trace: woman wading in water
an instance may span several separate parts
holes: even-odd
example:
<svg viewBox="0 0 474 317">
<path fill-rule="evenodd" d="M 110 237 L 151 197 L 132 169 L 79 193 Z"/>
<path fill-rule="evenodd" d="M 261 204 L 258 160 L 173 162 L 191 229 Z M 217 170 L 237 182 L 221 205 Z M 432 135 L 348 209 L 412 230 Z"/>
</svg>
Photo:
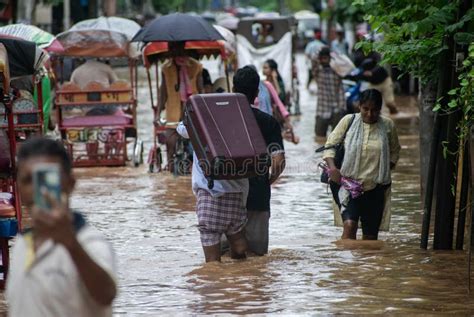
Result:
<svg viewBox="0 0 474 317">
<path fill-rule="evenodd" d="M 362 92 L 360 99 L 360 114 L 347 115 L 342 119 L 328 138 L 325 151 L 323 157 L 328 165 L 328 170 L 333 196 L 340 209 L 343 222 L 343 230 L 342 239 L 356 239 L 359 220 L 361 221 L 364 240 L 377 240 L 384 213 L 386 192 L 390 191 L 391 181 L 391 171 L 398 161 L 400 148 L 396 129 L 391 119 L 381 116 L 382 96 L 380 92 L 374 89 L 370 89 Z M 341 168 L 337 169 L 334 160 L 336 151 L 331 147 L 344 141 L 345 153 Z"/>
</svg>

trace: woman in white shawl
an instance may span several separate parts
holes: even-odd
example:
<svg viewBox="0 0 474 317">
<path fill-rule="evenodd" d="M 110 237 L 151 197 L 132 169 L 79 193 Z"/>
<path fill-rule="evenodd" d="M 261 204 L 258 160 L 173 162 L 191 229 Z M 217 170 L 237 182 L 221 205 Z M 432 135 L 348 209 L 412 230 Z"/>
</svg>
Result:
<svg viewBox="0 0 474 317">
<path fill-rule="evenodd" d="M 356 239 L 359 219 L 362 225 L 363 239 L 376 241 L 382 220 L 384 211 L 386 192 L 390 190 L 391 180 L 391 171 L 398 161 L 400 148 L 397 132 L 392 120 L 381 115 L 381 111 L 383 99 L 381 93 L 373 88 L 362 92 L 360 99 L 360 113 L 346 116 L 342 119 L 328 138 L 325 151 L 323 157 L 327 163 L 333 196 L 340 209 L 343 222 L 343 230 L 342 239 Z M 345 154 L 341 169 L 337 168 L 334 161 L 335 150 L 331 147 L 344 141 Z M 362 194 L 357 193 L 357 189 L 349 188 L 349 185 L 354 186 L 361 185 Z"/>
</svg>

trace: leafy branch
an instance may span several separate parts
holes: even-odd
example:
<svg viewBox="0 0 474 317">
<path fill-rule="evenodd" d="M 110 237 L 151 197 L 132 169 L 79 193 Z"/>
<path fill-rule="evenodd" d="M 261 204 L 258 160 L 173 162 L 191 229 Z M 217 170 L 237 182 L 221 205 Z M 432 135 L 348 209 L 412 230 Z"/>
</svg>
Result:
<svg viewBox="0 0 474 317">
<path fill-rule="evenodd" d="M 474 43 L 471 43 L 468 50 L 467 58 L 463 61 L 461 71 L 458 77 L 459 82 L 459 86 L 449 91 L 448 95 L 451 99 L 444 107 L 439 100 L 433 110 L 435 112 L 447 114 L 460 111 L 462 116 L 458 125 L 459 147 L 456 152 L 451 154 L 458 154 L 469 138 L 470 131 L 473 125 L 474 119 Z M 442 151 L 446 158 L 446 151 Z"/>
</svg>

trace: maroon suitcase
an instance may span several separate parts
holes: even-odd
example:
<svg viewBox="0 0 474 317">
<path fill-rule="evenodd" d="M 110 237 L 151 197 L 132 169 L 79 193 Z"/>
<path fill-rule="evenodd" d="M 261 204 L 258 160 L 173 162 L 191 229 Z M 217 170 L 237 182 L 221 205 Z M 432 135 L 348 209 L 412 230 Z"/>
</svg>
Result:
<svg viewBox="0 0 474 317">
<path fill-rule="evenodd" d="M 264 172 L 271 162 L 266 148 L 266 144 L 249 103 L 243 94 L 233 93 L 218 93 L 216 94 L 203 94 L 191 96 L 186 105 L 184 123 L 187 129 L 192 144 L 204 174 L 210 181 L 210 188 L 212 188 L 212 179 L 235 179 L 251 177 Z"/>
</svg>

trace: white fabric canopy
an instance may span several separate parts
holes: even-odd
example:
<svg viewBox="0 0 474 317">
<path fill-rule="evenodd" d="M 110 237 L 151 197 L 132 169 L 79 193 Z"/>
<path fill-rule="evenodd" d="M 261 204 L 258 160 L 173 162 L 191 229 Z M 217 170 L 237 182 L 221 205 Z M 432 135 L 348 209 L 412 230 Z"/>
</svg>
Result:
<svg viewBox="0 0 474 317">
<path fill-rule="evenodd" d="M 125 35 L 130 42 L 134 36 L 141 28 L 139 24 L 132 20 L 127 19 L 118 17 L 100 17 L 98 18 L 90 19 L 79 22 L 72 26 L 68 31 L 81 31 L 100 30 L 121 33 Z"/>
<path fill-rule="evenodd" d="M 225 40 L 224 44 L 226 51 L 227 54 L 230 55 L 235 54 L 236 50 L 236 40 L 235 36 L 231 31 L 224 27 L 217 25 L 213 25 L 213 26 L 222 36 Z"/>
<path fill-rule="evenodd" d="M 279 71 L 284 82 L 286 91 L 291 91 L 292 71 L 292 35 L 290 31 L 282 37 L 280 41 L 272 45 L 260 48 L 255 48 L 244 36 L 237 34 L 237 47 L 238 67 L 240 68 L 250 64 L 253 64 L 260 73 L 264 63 L 267 59 L 273 59 L 277 62 Z"/>
</svg>

